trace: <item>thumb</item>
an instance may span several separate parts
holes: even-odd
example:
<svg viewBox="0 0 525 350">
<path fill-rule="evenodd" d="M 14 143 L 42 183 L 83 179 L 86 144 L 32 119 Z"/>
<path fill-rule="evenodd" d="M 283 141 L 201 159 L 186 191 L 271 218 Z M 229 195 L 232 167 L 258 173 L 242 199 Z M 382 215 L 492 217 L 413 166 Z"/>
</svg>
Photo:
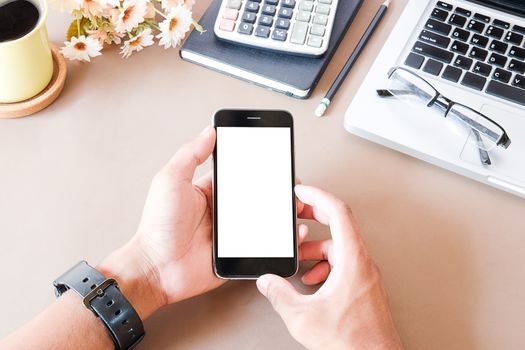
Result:
<svg viewBox="0 0 525 350">
<path fill-rule="evenodd" d="M 284 319 L 300 302 L 302 295 L 297 292 L 290 282 L 281 277 L 272 274 L 268 274 L 260 277 L 256 282 L 258 290 L 268 299 L 277 313 Z"/>
</svg>

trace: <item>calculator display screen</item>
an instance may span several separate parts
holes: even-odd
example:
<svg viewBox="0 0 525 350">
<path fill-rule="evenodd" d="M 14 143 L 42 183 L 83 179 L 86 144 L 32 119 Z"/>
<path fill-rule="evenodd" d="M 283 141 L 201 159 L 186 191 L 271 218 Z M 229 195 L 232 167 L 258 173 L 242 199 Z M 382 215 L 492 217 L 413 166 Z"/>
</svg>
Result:
<svg viewBox="0 0 525 350">
<path fill-rule="evenodd" d="M 291 128 L 285 127 L 217 127 L 216 167 L 217 205 L 218 258 L 294 258 L 294 204 L 291 198 L 293 189 Z"/>
</svg>

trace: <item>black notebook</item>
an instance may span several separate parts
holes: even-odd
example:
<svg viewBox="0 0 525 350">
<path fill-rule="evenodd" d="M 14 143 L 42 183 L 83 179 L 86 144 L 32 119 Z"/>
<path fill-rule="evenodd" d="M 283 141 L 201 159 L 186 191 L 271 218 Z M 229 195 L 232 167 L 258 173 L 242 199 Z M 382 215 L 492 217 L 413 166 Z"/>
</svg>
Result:
<svg viewBox="0 0 525 350">
<path fill-rule="evenodd" d="M 222 41 L 216 38 L 213 30 L 215 22 L 222 0 L 214 0 L 199 22 L 207 31 L 202 34 L 195 30 L 191 34 L 181 49 L 180 54 L 183 59 L 243 80 L 298 98 L 308 98 L 314 89 L 358 11 L 363 0 L 340 0 L 335 18 L 330 44 L 326 53 L 321 58 L 316 58 L 292 55 L 284 53 L 248 47 L 233 43 Z"/>
</svg>

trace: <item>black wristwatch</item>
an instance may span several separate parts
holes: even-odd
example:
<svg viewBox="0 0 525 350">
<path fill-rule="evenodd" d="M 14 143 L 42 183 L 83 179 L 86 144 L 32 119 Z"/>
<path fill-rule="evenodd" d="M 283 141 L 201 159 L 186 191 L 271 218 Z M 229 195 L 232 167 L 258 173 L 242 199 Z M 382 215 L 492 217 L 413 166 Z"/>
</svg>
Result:
<svg viewBox="0 0 525 350">
<path fill-rule="evenodd" d="M 94 313 L 103 322 L 115 344 L 115 349 L 120 350 L 125 350 L 134 348 L 145 336 L 143 324 L 137 312 L 120 291 L 115 280 L 108 279 L 95 269 L 88 265 L 86 261 L 81 261 L 53 282 L 56 296 L 58 297 L 68 290 L 72 289 L 83 298 L 84 305 Z"/>
</svg>

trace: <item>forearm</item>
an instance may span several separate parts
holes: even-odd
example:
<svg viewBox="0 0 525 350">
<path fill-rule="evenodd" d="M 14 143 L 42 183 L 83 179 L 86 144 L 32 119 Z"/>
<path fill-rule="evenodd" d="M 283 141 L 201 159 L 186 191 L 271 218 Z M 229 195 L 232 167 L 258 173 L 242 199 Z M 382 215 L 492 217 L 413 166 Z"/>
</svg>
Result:
<svg viewBox="0 0 525 350">
<path fill-rule="evenodd" d="M 85 307 L 80 296 L 73 291 L 68 291 L 33 320 L 8 337 L 0 343 L 0 349 L 52 349 L 56 350 L 67 349 L 115 349 L 114 344 L 107 330 L 101 320 L 97 318 L 93 312 Z M 112 254 L 96 267 L 106 278 L 114 278 L 117 282 L 121 291 L 138 313 L 142 320 L 146 319 L 160 307 L 164 304 L 163 298 L 155 287 L 156 274 L 145 261 L 136 242 L 132 241 Z"/>
</svg>

